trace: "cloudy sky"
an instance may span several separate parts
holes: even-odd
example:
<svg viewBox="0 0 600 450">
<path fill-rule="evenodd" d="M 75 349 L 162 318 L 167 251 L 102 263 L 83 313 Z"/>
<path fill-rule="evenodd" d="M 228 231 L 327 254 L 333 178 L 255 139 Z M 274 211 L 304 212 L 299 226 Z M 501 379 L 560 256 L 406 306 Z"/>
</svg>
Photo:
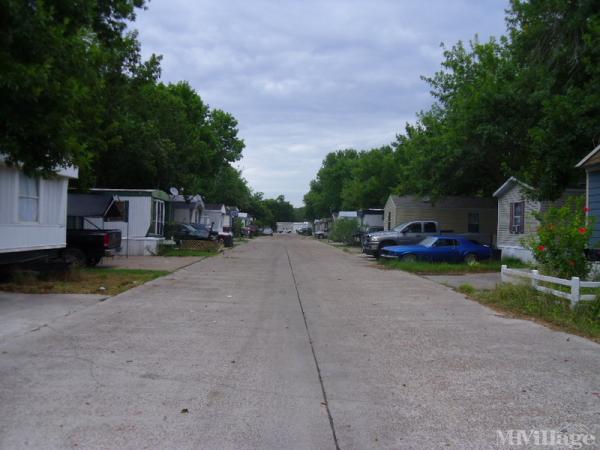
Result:
<svg viewBox="0 0 600 450">
<path fill-rule="evenodd" d="M 148 10 L 139 12 L 136 24 L 144 55 L 163 54 L 163 80 L 168 83 L 187 79 L 210 106 L 230 112 L 238 119 L 240 134 L 247 146 L 239 166 L 253 189 L 271 197 L 282 194 L 298 207 L 325 155 L 330 151 L 346 148 L 366 149 L 391 143 L 407 121 L 414 121 L 416 112 L 428 107 L 432 101 L 426 85 L 419 75 L 430 75 L 437 70 L 442 59 L 441 41 L 450 45 L 459 40 L 468 41 L 477 33 L 482 41 L 505 31 L 504 17 L 507 1 L 499 0 L 215 0 L 151 0 Z"/>
</svg>

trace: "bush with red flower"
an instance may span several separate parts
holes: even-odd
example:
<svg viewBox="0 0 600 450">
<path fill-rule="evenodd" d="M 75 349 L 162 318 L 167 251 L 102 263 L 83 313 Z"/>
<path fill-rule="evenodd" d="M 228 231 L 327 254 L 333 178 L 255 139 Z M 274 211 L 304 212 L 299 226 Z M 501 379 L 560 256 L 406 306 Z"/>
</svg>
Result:
<svg viewBox="0 0 600 450">
<path fill-rule="evenodd" d="M 590 265 L 585 256 L 584 250 L 588 245 L 594 218 L 586 214 L 590 210 L 584 206 L 584 199 L 580 197 L 573 197 L 568 199 L 564 206 L 551 208 L 544 212 L 536 215 L 540 223 L 537 233 L 523 243 L 533 252 L 543 274 L 565 278 L 576 276 L 586 278 L 590 270 Z"/>
</svg>

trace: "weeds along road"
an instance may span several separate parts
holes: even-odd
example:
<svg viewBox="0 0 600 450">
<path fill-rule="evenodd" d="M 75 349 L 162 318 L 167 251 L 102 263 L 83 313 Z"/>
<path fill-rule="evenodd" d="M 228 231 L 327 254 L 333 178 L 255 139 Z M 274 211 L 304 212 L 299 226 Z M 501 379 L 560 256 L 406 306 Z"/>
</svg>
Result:
<svg viewBox="0 0 600 450">
<path fill-rule="evenodd" d="M 56 320 L 35 331 L 0 338 L 0 448 L 105 448 L 242 449 L 246 448 L 299 449 L 440 448 L 477 449 L 498 447 L 497 430 L 559 430 L 572 426 L 585 426 L 600 436 L 600 368 L 600 346 L 581 338 L 550 330 L 531 322 L 507 318 L 431 281 L 402 272 L 376 269 L 365 257 L 348 254 L 316 240 L 289 235 L 255 239 L 220 256 L 207 259 L 135 289 Z"/>
</svg>

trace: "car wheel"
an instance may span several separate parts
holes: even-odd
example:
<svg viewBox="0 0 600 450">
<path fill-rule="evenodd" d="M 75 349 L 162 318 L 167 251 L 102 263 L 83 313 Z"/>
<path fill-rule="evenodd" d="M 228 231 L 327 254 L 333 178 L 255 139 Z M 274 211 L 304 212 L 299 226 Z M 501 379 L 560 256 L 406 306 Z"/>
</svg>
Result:
<svg viewBox="0 0 600 450">
<path fill-rule="evenodd" d="M 63 253 L 63 258 L 69 269 L 81 268 L 86 266 L 87 259 L 85 254 L 80 249 L 74 248 L 67 248 Z"/>
<path fill-rule="evenodd" d="M 465 255 L 464 260 L 465 263 L 469 265 L 472 265 L 477 263 L 478 259 L 476 255 L 471 253 Z"/>
<path fill-rule="evenodd" d="M 101 259 L 102 258 L 97 256 L 95 257 L 91 257 L 87 259 L 87 265 L 91 267 L 95 267 L 100 261 Z"/>
<path fill-rule="evenodd" d="M 416 262 L 417 259 L 415 255 L 411 254 L 406 254 L 408 255 L 403 255 L 401 259 L 402 262 L 410 262 L 408 263 Z"/>
</svg>

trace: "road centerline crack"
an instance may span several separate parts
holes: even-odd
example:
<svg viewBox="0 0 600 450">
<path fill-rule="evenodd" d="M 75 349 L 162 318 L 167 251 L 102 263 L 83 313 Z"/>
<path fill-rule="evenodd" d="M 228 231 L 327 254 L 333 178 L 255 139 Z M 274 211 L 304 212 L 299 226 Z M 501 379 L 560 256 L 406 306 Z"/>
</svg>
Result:
<svg viewBox="0 0 600 450">
<path fill-rule="evenodd" d="M 336 450 L 340 450 L 335 428 L 334 422 L 329 405 L 326 391 L 318 360 L 311 335 L 303 305 L 299 291 L 293 267 L 287 246 L 284 246 L 292 277 L 304 323 L 308 339 L 315 364 L 320 385 L 322 392 L 324 405 L 326 409 L 333 438 Z"/>
</svg>

